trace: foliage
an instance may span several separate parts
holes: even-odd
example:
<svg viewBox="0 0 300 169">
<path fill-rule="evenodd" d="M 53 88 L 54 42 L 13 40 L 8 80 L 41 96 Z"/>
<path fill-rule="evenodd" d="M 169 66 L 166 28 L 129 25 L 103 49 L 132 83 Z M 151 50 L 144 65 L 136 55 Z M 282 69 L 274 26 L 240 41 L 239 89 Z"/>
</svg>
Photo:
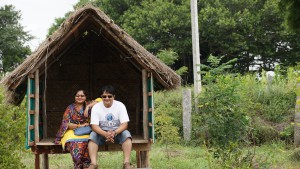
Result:
<svg viewBox="0 0 300 169">
<path fill-rule="evenodd" d="M 182 94 L 175 90 L 170 92 L 164 91 L 155 93 L 154 105 L 156 106 L 154 111 L 155 115 L 155 133 L 157 140 L 167 144 L 170 143 L 174 143 L 178 142 L 180 137 L 178 136 L 182 136 L 182 129 L 183 131 L 182 123 L 181 118 L 182 120 L 182 108 L 181 104 L 182 100 Z"/>
<path fill-rule="evenodd" d="M 154 0 L 143 0 L 139 6 L 133 6 L 126 11 L 122 17 L 121 24 L 125 31 L 131 35 L 141 44 L 148 50 L 156 55 L 161 49 L 171 49 L 179 55 L 179 59 L 173 66 L 172 64 L 174 70 L 179 69 L 178 73 L 181 73 L 187 69 L 189 74 L 184 73 L 183 75 L 185 80 L 190 76 L 192 72 L 191 61 L 192 52 L 191 50 L 192 46 L 191 37 L 191 31 L 190 10 L 188 1 L 184 1 L 180 0 L 176 1 L 162 0 L 152 1 Z M 182 64 L 185 62 L 190 64 Z"/>
<path fill-rule="evenodd" d="M 220 75 L 221 74 L 226 73 L 226 70 L 232 68 L 233 64 L 238 60 L 235 58 L 225 63 L 221 63 L 221 61 L 223 57 L 219 58 L 212 55 L 211 54 L 208 58 L 207 63 L 208 61 L 208 65 L 201 64 L 200 67 L 201 65 L 200 71 L 201 69 L 201 74 L 206 74 L 206 76 L 204 80 L 202 81 L 207 82 L 205 81 L 209 82 L 207 83 L 215 81 L 216 79 L 215 80 L 216 75 Z"/>
<path fill-rule="evenodd" d="M 300 23 L 300 15 L 299 11 L 300 7 L 300 2 L 297 0 L 280 0 L 279 5 L 278 5 L 281 10 L 285 13 L 285 22 L 289 29 L 290 28 L 292 30 L 300 30 L 299 21 Z"/>
<path fill-rule="evenodd" d="M 231 0 L 219 1 L 205 0 L 198 3 L 199 15 L 199 25 L 201 64 L 208 65 L 207 59 L 212 55 L 219 59 L 221 65 L 235 58 L 237 59 L 236 64 L 229 70 L 241 73 L 247 73 L 256 66 L 260 66 L 260 70 L 273 70 L 276 64 L 281 64 L 286 67 L 290 66 L 294 66 L 299 59 L 299 38 L 300 34 L 287 31 L 283 25 L 284 19 L 284 13 L 278 9 L 279 0 L 266 0 L 262 1 L 250 0 L 240 0 L 242 1 Z M 188 72 L 183 74 L 184 83 L 191 83 L 193 78 L 192 50 L 190 8 L 190 1 L 178 0 L 84 0 L 80 0 L 73 8 L 77 8 L 89 3 L 97 6 L 107 14 L 114 22 L 120 26 L 135 39 L 148 50 L 156 55 L 162 50 L 166 49 L 170 49 L 177 53 L 180 58 L 170 66 L 179 73 Z M 57 18 L 51 31 L 61 24 L 61 18 Z"/>
<path fill-rule="evenodd" d="M 243 151 L 240 147 L 240 146 L 237 142 L 235 143 L 230 142 L 227 146 L 226 148 L 212 148 L 209 150 L 213 153 L 213 157 L 218 160 L 216 162 L 221 166 L 225 169 L 228 168 L 228 169 L 235 168 L 251 168 L 252 165 L 253 166 L 253 159 L 255 155 L 255 148 L 249 149 L 247 151 Z"/>
<path fill-rule="evenodd" d="M 20 11 L 16 11 L 14 6 L 10 5 L 5 5 L 4 7 L 0 7 L 0 62 L 1 60 L 0 65 L 1 72 L 5 73 L 10 71 L 12 70 L 19 64 L 31 53 L 30 49 L 28 45 L 25 45 L 25 43 L 33 38 L 28 32 L 25 32 L 19 22 L 21 20 L 21 16 Z"/>
<path fill-rule="evenodd" d="M 0 168 L 22 168 L 25 166 L 20 162 L 21 157 L 20 150 L 22 150 L 24 147 L 23 143 L 25 142 L 25 121 L 26 117 L 25 108 L 24 102 L 20 107 L 17 107 L 5 104 L 4 99 L 2 92 L 2 88 L 1 90 L 0 99 L 0 145 L 1 143 L 0 150 Z"/>
<path fill-rule="evenodd" d="M 282 24 L 283 22 L 283 14 L 278 9 L 278 0 L 267 0 L 263 1 L 249 0 L 234 1 L 236 0 L 216 1 L 207 0 L 202 3 L 199 14 L 200 24 L 200 35 L 202 40 L 201 47 L 207 50 L 206 54 L 212 54 L 218 57 L 224 56 L 222 63 L 237 57 L 238 61 L 234 68 L 236 70 L 241 73 L 248 72 L 253 65 L 259 65 L 261 69 L 270 70 L 274 70 L 274 64 L 278 63 L 291 66 L 295 65 L 295 61 L 299 60 L 297 52 L 299 54 L 298 43 L 299 35 L 293 33 L 287 32 Z"/>
<path fill-rule="evenodd" d="M 157 55 L 158 58 L 167 65 L 170 66 L 172 66 L 175 62 L 176 61 L 178 60 L 179 56 L 177 53 L 172 50 L 160 50 L 160 51 Z M 188 69 L 186 66 L 184 66 L 182 67 L 177 70 L 175 70 L 177 74 L 182 75 L 187 73 Z"/>
<path fill-rule="evenodd" d="M 249 129 L 249 125 L 251 120 L 247 113 L 245 108 L 243 98 L 238 93 L 238 87 L 239 83 L 233 77 L 229 75 L 215 77 L 217 81 L 206 86 L 204 91 L 201 94 L 199 100 L 201 114 L 199 114 L 200 120 L 198 123 L 200 131 L 206 133 L 207 138 L 205 138 L 209 144 L 216 145 L 223 147 L 228 146 L 230 142 L 235 142 L 244 140 L 246 137 Z"/>
<path fill-rule="evenodd" d="M 58 29 L 65 20 L 71 13 L 72 12 L 67 12 L 64 17 L 61 17 L 55 18 L 55 21 L 48 30 L 47 38 L 48 37 L 54 32 Z"/>
</svg>

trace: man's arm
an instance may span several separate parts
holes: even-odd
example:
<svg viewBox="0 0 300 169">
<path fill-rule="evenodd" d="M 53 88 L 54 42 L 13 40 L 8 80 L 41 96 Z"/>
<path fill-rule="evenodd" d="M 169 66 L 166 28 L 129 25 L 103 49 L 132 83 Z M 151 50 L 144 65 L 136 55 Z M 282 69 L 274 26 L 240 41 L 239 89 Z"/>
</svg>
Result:
<svg viewBox="0 0 300 169">
<path fill-rule="evenodd" d="M 115 135 L 119 134 L 125 130 L 126 130 L 128 126 L 128 122 L 126 122 L 122 123 L 115 131 L 114 129 Z"/>
<path fill-rule="evenodd" d="M 110 139 L 111 137 L 110 133 L 107 132 L 101 129 L 99 125 L 94 124 L 90 125 L 92 126 L 92 130 L 98 134 L 103 136 L 107 139 Z"/>
</svg>

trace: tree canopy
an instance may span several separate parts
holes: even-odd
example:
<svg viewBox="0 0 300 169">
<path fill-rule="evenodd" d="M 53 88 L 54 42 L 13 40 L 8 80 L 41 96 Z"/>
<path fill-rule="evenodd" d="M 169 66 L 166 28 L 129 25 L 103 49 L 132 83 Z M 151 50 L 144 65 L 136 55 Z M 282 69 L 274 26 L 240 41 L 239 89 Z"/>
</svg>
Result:
<svg viewBox="0 0 300 169">
<path fill-rule="evenodd" d="M 20 11 L 16 11 L 14 6 L 10 5 L 4 5 L 6 6 L 0 8 L 0 64 L 0 68 L 2 73 L 5 73 L 12 70 L 12 69 L 24 60 L 31 52 L 31 51 L 28 45 L 25 45 L 25 43 L 33 38 L 29 33 L 24 31 L 23 27 L 21 26 L 19 22 L 21 18 L 21 16 Z"/>
<path fill-rule="evenodd" d="M 281 0 L 263 0 L 259 1 L 253 0 L 204 0 L 198 4 L 201 63 L 209 65 L 210 63 L 206 61 L 210 55 L 220 58 L 220 65 L 236 58 L 238 59 L 230 70 L 241 73 L 249 72 L 254 66 L 259 66 L 261 70 L 273 70 L 276 64 L 287 66 L 293 66 L 300 60 L 299 49 L 299 35 L 286 29 L 283 23 L 285 15 L 279 10 L 278 5 Z M 106 14 L 149 51 L 156 55 L 163 50 L 176 52 L 179 57 L 170 67 L 177 69 L 183 66 L 187 66 L 190 72 L 183 77 L 185 82 L 191 83 L 193 79 L 191 28 L 190 9 L 190 1 L 182 0 L 86 0 L 81 0 L 74 7 L 79 7 L 91 3 L 103 10 Z"/>
<path fill-rule="evenodd" d="M 291 30 L 300 30 L 300 1 L 298 0 L 280 0 L 279 7 L 285 14 L 286 24 Z"/>
</svg>

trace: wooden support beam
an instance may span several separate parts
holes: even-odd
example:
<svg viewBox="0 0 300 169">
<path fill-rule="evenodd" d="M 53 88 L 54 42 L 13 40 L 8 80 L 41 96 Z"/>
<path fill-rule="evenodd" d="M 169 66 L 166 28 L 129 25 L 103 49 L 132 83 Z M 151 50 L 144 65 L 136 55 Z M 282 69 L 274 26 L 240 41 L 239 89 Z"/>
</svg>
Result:
<svg viewBox="0 0 300 169">
<path fill-rule="evenodd" d="M 49 163 L 48 154 L 41 154 L 41 168 L 44 169 L 49 169 Z"/>
<path fill-rule="evenodd" d="M 150 167 L 150 164 L 149 151 L 136 151 L 136 158 L 137 164 L 137 168 L 146 168 Z"/>
<path fill-rule="evenodd" d="M 40 169 L 40 161 L 39 154 L 35 154 L 35 169 Z"/>
<path fill-rule="evenodd" d="M 147 140 L 149 139 L 149 135 L 148 122 L 148 104 L 147 87 L 147 73 L 146 69 L 143 69 L 142 72 L 142 84 L 143 100 L 143 129 L 144 139 Z"/>
<path fill-rule="evenodd" d="M 27 125 L 28 123 L 27 130 L 27 134 L 28 140 L 27 144 L 28 146 L 32 146 L 30 139 L 31 138 L 30 127 L 30 113 L 31 109 L 30 111 L 31 106 L 30 97 L 31 88 L 30 83 L 31 85 L 31 80 L 29 76 L 28 75 L 27 82 L 27 109 L 28 107 L 27 112 Z"/>
<path fill-rule="evenodd" d="M 34 93 L 35 97 L 35 108 L 34 123 L 34 127 L 35 139 L 35 143 L 38 143 L 39 141 L 39 69 L 37 69 L 35 73 L 35 95 Z"/>
</svg>

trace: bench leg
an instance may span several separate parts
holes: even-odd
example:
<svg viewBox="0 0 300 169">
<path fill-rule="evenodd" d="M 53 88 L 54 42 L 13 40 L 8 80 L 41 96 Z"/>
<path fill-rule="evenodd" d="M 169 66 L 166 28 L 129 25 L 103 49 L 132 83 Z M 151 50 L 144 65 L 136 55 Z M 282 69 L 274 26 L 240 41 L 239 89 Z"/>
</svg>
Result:
<svg viewBox="0 0 300 169">
<path fill-rule="evenodd" d="M 41 157 L 41 161 L 42 169 L 49 169 L 49 165 L 48 154 L 42 154 Z"/>
<path fill-rule="evenodd" d="M 136 158 L 137 164 L 137 168 L 149 168 L 150 166 L 150 162 L 149 151 L 136 151 Z"/>
<path fill-rule="evenodd" d="M 35 169 L 40 169 L 40 161 L 39 154 L 35 154 Z"/>
</svg>

